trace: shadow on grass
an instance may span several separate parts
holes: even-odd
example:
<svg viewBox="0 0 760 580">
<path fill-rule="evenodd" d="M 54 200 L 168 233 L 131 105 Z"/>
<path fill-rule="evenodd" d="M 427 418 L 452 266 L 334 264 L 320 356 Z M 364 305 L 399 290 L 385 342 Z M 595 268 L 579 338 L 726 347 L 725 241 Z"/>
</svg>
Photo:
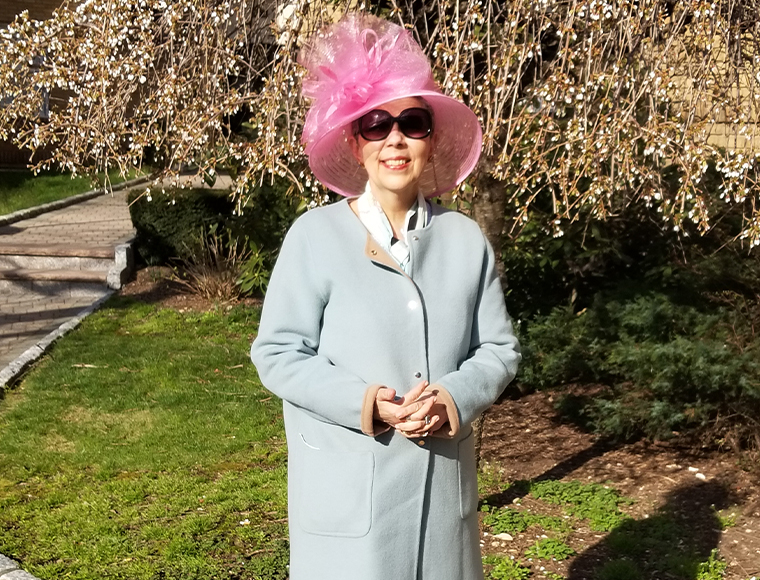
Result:
<svg viewBox="0 0 760 580">
<path fill-rule="evenodd" d="M 601 541 L 578 556 L 573 562 L 568 572 L 567 580 L 642 580 L 668 578 L 683 580 L 695 580 L 699 578 L 723 578 L 721 571 L 725 564 L 711 557 L 712 551 L 718 547 L 722 526 L 717 511 L 725 508 L 734 503 L 727 485 L 717 482 L 699 482 L 675 489 L 667 496 L 664 504 L 650 517 L 639 520 L 628 520 L 615 528 Z"/>
</svg>

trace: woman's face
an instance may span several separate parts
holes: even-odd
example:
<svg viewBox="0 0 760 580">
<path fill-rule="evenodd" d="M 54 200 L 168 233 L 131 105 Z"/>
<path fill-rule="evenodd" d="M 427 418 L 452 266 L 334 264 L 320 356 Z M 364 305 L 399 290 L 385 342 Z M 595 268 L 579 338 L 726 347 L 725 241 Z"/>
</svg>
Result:
<svg viewBox="0 0 760 580">
<path fill-rule="evenodd" d="M 369 141 L 357 134 L 352 141 L 354 155 L 367 171 L 372 192 L 380 200 L 389 195 L 394 195 L 411 206 L 417 195 L 419 180 L 431 154 L 431 135 L 421 139 L 408 138 L 399 130 L 398 123 L 394 123 L 391 132 L 385 139 L 377 141 Z M 405 110 L 411 108 L 424 108 L 424 102 L 419 98 L 410 97 L 392 101 L 376 108 L 389 112 L 394 118 Z"/>
</svg>

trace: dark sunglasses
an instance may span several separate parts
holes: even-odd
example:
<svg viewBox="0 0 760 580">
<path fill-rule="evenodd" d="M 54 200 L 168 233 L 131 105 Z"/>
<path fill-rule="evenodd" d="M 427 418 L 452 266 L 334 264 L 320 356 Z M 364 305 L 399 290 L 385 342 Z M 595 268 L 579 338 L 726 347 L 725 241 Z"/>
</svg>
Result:
<svg viewBox="0 0 760 580">
<path fill-rule="evenodd" d="M 410 139 L 423 139 L 431 134 L 433 127 L 432 117 L 429 111 L 423 108 L 409 108 L 402 111 L 398 116 L 394 117 L 387 111 L 378 109 L 370 111 L 358 120 L 358 132 L 366 141 L 379 141 L 387 138 L 396 122 L 401 133 Z"/>
</svg>

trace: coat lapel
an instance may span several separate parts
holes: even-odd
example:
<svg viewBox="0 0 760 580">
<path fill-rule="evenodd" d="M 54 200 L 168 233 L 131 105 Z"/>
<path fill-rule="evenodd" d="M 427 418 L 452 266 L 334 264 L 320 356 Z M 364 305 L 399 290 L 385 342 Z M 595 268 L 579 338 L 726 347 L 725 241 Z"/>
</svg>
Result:
<svg viewBox="0 0 760 580">
<path fill-rule="evenodd" d="M 374 262 L 380 264 L 397 272 L 410 280 L 412 279 L 403 271 L 399 265 L 378 243 L 368 231 L 364 254 Z"/>
</svg>

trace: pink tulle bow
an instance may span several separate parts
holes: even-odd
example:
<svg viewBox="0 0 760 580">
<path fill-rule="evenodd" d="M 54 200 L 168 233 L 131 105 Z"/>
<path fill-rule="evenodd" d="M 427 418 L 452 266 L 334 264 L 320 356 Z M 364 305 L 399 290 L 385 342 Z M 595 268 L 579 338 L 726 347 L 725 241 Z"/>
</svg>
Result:
<svg viewBox="0 0 760 580">
<path fill-rule="evenodd" d="M 392 34 L 386 34 L 380 37 L 371 28 L 344 35 L 340 30 L 332 40 L 338 41 L 332 45 L 337 48 L 331 58 L 322 60 L 323 64 L 311 68 L 309 77 L 302 84 L 303 95 L 314 100 L 303 130 L 303 139 L 306 144 L 312 142 L 318 127 L 320 131 L 332 130 L 339 121 L 343 121 L 362 108 L 373 96 L 392 95 L 399 86 L 409 86 L 427 82 L 431 77 L 429 65 L 424 56 L 412 66 L 408 66 L 409 61 L 398 62 L 400 51 L 396 50 L 399 42 L 412 42 L 408 32 L 402 29 Z"/>
</svg>

